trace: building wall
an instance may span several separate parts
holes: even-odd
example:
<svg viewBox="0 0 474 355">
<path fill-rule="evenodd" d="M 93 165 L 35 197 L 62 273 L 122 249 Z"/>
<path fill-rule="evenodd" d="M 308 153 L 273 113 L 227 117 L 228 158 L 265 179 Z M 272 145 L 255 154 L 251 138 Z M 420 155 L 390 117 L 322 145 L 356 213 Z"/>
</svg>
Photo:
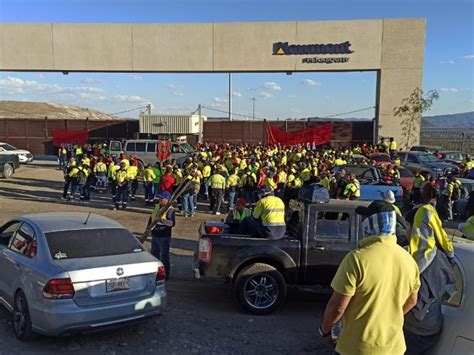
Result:
<svg viewBox="0 0 474 355">
<path fill-rule="evenodd" d="M 425 19 L 382 19 L 375 20 L 286 22 L 243 23 L 157 24 L 79 24 L 75 23 L 57 24 L 4 23 L 0 25 L 0 71 L 74 71 L 133 72 L 279 72 L 320 71 L 352 71 L 369 70 L 378 72 L 377 99 L 377 136 L 394 136 L 397 141 L 401 140 L 400 119 L 393 117 L 393 109 L 417 87 L 422 87 L 425 34 Z M 351 53 L 327 55 L 273 55 L 273 45 L 277 42 L 287 42 L 291 44 L 339 44 L 347 41 L 351 43 Z M 312 58 L 325 59 L 347 57 L 347 62 L 328 63 L 312 62 Z"/>
</svg>

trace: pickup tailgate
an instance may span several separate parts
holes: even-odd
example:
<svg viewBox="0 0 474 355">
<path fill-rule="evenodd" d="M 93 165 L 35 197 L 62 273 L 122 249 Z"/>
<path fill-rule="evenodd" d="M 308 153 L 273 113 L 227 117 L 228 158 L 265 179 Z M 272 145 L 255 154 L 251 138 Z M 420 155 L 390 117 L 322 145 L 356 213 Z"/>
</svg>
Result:
<svg viewBox="0 0 474 355">
<path fill-rule="evenodd" d="M 217 278 L 227 278 L 231 277 L 237 268 L 244 263 L 250 260 L 262 259 L 270 259 L 282 263 L 285 268 L 294 268 L 298 269 L 300 264 L 301 244 L 299 240 L 287 238 L 276 240 L 272 240 L 261 238 L 255 238 L 247 235 L 229 234 L 216 234 L 200 233 L 200 237 L 198 249 L 195 255 L 196 263 L 202 276 Z M 201 225 L 201 233 L 203 229 Z"/>
</svg>

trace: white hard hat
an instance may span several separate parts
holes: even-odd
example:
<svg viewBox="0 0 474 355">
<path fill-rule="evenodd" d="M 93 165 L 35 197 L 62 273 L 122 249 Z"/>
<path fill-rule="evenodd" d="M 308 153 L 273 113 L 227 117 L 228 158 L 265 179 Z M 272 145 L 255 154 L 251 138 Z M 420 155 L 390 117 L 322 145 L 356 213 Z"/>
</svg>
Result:
<svg viewBox="0 0 474 355">
<path fill-rule="evenodd" d="M 382 193 L 382 199 L 387 202 L 392 204 L 396 202 L 395 195 L 393 191 L 391 190 L 389 190 Z"/>
</svg>

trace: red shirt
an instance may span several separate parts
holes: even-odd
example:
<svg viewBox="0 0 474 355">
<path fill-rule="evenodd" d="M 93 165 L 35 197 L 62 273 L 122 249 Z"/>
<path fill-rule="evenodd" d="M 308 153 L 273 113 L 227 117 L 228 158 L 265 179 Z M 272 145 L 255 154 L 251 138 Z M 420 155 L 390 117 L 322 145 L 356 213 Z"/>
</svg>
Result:
<svg viewBox="0 0 474 355">
<path fill-rule="evenodd" d="M 161 188 L 161 192 L 168 191 L 171 195 L 173 192 L 173 186 L 175 183 L 176 182 L 174 178 L 171 174 L 167 173 L 163 175 L 160 180 Z"/>
</svg>

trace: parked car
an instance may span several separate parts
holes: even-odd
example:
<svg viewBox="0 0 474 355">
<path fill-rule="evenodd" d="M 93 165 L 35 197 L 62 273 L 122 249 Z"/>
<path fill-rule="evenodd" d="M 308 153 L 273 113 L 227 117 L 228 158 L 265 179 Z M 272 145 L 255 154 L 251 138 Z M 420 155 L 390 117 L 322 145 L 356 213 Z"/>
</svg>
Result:
<svg viewBox="0 0 474 355">
<path fill-rule="evenodd" d="M 55 336 L 60 335 L 92 331 L 139 321 L 159 314 L 166 301 L 165 272 L 163 264 L 146 251 L 133 234 L 117 222 L 95 214 L 75 213 L 47 213 L 29 215 L 13 219 L 0 228 L 0 301 L 13 315 L 13 326 L 16 337 L 21 340 L 28 340 L 35 333 Z"/>
<path fill-rule="evenodd" d="M 456 165 L 459 168 L 461 165 L 462 161 L 469 157 L 469 154 L 461 152 L 455 151 L 443 151 L 445 152 L 441 152 L 441 159 L 446 162 L 449 163 Z"/>
<path fill-rule="evenodd" d="M 410 149 L 410 151 L 416 151 L 430 153 L 435 153 L 436 151 L 441 152 L 445 150 L 443 147 L 439 146 L 424 146 L 420 145 L 422 146 L 412 146 Z"/>
<path fill-rule="evenodd" d="M 441 176 L 450 174 L 459 175 L 459 169 L 456 165 L 444 162 L 441 160 L 436 159 L 436 157 L 432 154 L 419 151 L 411 151 L 409 152 L 398 152 L 397 155 L 400 159 L 401 165 L 413 172 L 417 171 L 429 173 L 433 177 L 437 178 Z"/>
<path fill-rule="evenodd" d="M 19 149 L 7 143 L 4 143 L 0 142 L 0 155 L 5 154 L 14 154 L 18 156 L 20 164 L 21 163 L 28 163 L 33 162 L 33 155 L 27 150 Z"/>
<path fill-rule="evenodd" d="M 20 165 L 18 155 L 14 154 L 0 154 L 0 175 L 5 178 L 7 179 L 13 176 L 13 175 Z"/>
<path fill-rule="evenodd" d="M 373 160 L 378 164 L 384 166 L 391 164 L 392 164 L 392 161 L 389 155 L 388 154 L 380 153 L 373 153 L 369 155 L 369 159 L 372 160 Z"/>
<path fill-rule="evenodd" d="M 158 159 L 157 152 L 159 141 L 155 140 L 138 139 L 136 140 L 128 140 L 123 143 L 119 141 L 111 141 L 109 145 L 109 150 L 110 154 L 118 156 L 122 151 L 128 156 L 135 155 L 141 167 L 147 164 L 153 164 L 160 159 Z M 188 157 L 194 153 L 192 146 L 186 143 L 171 142 L 169 159 L 176 159 L 178 165 L 181 165 Z"/>
<path fill-rule="evenodd" d="M 281 240 L 272 240 L 237 234 L 232 225 L 221 222 L 202 222 L 199 231 L 199 247 L 195 254 L 196 264 L 202 276 L 223 279 L 229 283 L 237 303 L 248 313 L 260 315 L 272 313 L 285 301 L 288 285 L 319 285 L 328 286 L 333 278 L 338 267 L 347 252 L 357 247 L 360 238 L 361 226 L 361 217 L 355 213 L 356 207 L 361 205 L 368 206 L 368 202 L 359 201 L 331 200 L 326 203 L 311 203 L 292 200 L 287 220 L 287 235 Z M 397 236 L 401 245 L 407 244 L 405 223 L 400 219 L 397 229 Z M 213 229 L 219 230 L 217 234 L 213 234 Z"/>
<path fill-rule="evenodd" d="M 343 169 L 348 173 L 353 173 L 361 184 L 360 194 L 361 192 L 360 200 L 369 201 L 380 199 L 382 194 L 389 189 L 394 193 L 397 203 L 401 203 L 403 198 L 403 189 L 401 186 L 391 185 L 384 183 L 381 175 L 379 169 L 373 166 L 361 165 L 346 165 L 332 168 L 332 172 L 337 172 Z"/>
<path fill-rule="evenodd" d="M 463 220 L 468 218 L 470 216 L 466 215 L 465 216 L 466 211 L 465 211 L 468 201 L 469 195 L 473 190 L 474 192 L 474 180 L 470 179 L 460 178 L 457 180 L 461 181 L 462 187 L 466 195 L 467 196 L 463 196 L 453 203 L 453 212 L 458 218 Z"/>
<path fill-rule="evenodd" d="M 442 309 L 444 317 L 443 330 L 435 347 L 430 353 L 434 355 L 449 355 L 472 354 L 474 351 L 474 275 L 474 243 L 468 241 L 455 238 L 455 263 L 454 272 L 456 279 L 456 284 L 446 292 Z"/>
</svg>

